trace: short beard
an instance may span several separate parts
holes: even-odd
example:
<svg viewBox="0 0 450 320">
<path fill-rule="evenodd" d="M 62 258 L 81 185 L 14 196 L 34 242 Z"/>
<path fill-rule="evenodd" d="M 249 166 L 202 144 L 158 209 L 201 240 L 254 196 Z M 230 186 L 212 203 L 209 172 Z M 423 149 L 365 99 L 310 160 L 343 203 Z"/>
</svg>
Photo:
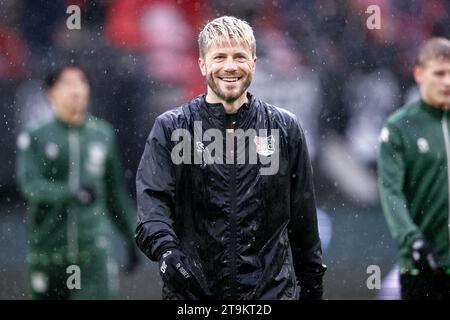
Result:
<svg viewBox="0 0 450 320">
<path fill-rule="evenodd" d="M 228 103 L 231 103 L 235 101 L 243 95 L 250 85 L 252 80 L 252 75 L 253 74 L 249 73 L 242 86 L 238 93 L 234 95 L 227 94 L 223 92 L 214 80 L 213 76 L 209 73 L 207 75 L 207 83 L 209 87 L 216 95 L 218 97 Z"/>
</svg>

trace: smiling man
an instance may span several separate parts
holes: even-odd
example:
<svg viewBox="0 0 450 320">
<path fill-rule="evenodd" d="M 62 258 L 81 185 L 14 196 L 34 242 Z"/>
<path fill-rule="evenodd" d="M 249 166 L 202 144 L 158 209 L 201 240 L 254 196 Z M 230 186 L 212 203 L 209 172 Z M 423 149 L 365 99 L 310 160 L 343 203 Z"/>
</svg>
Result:
<svg viewBox="0 0 450 320">
<path fill-rule="evenodd" d="M 312 172 L 304 135 L 297 120 L 291 113 L 261 101 L 247 91 L 256 67 L 256 44 L 252 29 L 244 20 L 225 16 L 209 22 L 200 33 L 198 41 L 200 54 L 199 67 L 207 83 L 207 92 L 187 103 L 158 117 L 148 138 L 136 177 L 138 204 L 137 244 L 150 259 L 159 262 L 161 276 L 164 282 L 163 299 L 299 299 L 322 299 L 322 278 L 326 269 L 322 262 L 321 244 L 318 232 Z M 278 161 L 277 170 L 265 175 L 261 171 L 271 160 Z M 184 149 L 176 149 L 178 137 L 189 147 L 189 153 Z M 224 148 L 210 148 L 214 144 L 227 145 L 226 152 L 219 152 Z M 204 159 L 212 158 L 216 161 L 193 161 L 198 154 Z M 174 164 L 173 153 L 185 159 Z M 252 150 L 260 156 L 256 161 L 251 161 Z M 206 134 L 214 130 L 215 134 Z"/>
<path fill-rule="evenodd" d="M 237 112 L 240 106 L 248 101 L 247 95 L 245 94 L 251 82 L 256 64 L 256 44 L 249 34 L 241 42 L 234 37 L 225 40 L 221 35 L 227 30 L 220 30 L 222 26 L 217 21 L 215 30 L 212 23 L 211 33 L 205 32 L 199 39 L 199 45 L 200 51 L 199 64 L 202 75 L 206 77 L 208 88 L 206 100 L 210 103 L 220 103 L 224 102 L 224 106 L 226 114 L 233 114 Z"/>
<path fill-rule="evenodd" d="M 378 163 L 379 169 L 379 186 L 382 205 L 389 227 L 400 248 L 400 267 L 401 294 L 403 299 L 450 299 L 450 217 L 449 196 L 450 174 L 450 134 L 449 130 L 450 94 L 450 40 L 442 38 L 434 38 L 429 40 L 420 48 L 417 63 L 414 70 L 414 77 L 420 89 L 420 101 L 402 107 L 389 118 L 380 135 L 381 146 Z"/>
</svg>

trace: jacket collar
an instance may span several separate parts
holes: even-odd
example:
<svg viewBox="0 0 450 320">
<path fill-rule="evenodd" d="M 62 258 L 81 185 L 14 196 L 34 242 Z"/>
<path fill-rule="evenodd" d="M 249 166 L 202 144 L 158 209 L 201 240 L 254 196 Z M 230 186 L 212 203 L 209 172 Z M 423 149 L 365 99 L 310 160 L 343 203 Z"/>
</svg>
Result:
<svg viewBox="0 0 450 320">
<path fill-rule="evenodd" d="M 432 115 L 439 117 L 441 117 L 444 111 L 444 109 L 431 106 L 422 99 L 420 99 L 420 106 L 423 110 Z"/>
<path fill-rule="evenodd" d="M 200 98 L 201 105 L 200 107 L 205 109 L 208 113 L 214 116 L 214 117 L 221 118 L 225 117 L 225 109 L 222 103 L 210 103 L 206 102 L 206 92 L 197 98 Z M 251 113 L 256 108 L 255 101 L 255 97 L 249 91 L 247 93 L 248 102 L 243 104 L 238 110 L 237 114 L 241 117 L 245 117 Z"/>
</svg>

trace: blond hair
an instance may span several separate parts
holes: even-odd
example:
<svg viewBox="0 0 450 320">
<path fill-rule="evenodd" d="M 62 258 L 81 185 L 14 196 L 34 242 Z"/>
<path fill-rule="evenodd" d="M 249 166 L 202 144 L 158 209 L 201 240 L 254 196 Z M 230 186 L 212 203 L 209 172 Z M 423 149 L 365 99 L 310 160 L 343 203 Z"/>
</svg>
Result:
<svg viewBox="0 0 450 320">
<path fill-rule="evenodd" d="M 246 21 L 230 16 L 222 16 L 207 23 L 199 34 L 198 41 L 200 56 L 204 57 L 207 50 L 212 46 L 223 45 L 224 43 L 231 44 L 231 40 L 234 40 L 247 46 L 251 51 L 253 56 L 256 56 L 256 41 L 251 26 Z"/>
<path fill-rule="evenodd" d="M 418 65 L 424 67 L 427 62 L 431 60 L 437 59 L 441 59 L 450 60 L 450 42 L 448 39 L 441 37 L 434 37 L 425 42 L 420 48 L 416 63 Z"/>
</svg>

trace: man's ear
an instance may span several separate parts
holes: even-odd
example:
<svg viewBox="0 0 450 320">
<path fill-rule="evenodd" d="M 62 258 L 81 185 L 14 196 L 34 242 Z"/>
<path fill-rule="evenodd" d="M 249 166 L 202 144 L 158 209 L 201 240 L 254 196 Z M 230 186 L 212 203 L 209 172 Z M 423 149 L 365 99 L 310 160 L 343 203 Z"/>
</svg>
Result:
<svg viewBox="0 0 450 320">
<path fill-rule="evenodd" d="M 423 68 L 423 67 L 419 66 L 421 65 L 416 65 L 414 68 L 413 73 L 415 81 L 419 86 L 422 80 Z"/>
<path fill-rule="evenodd" d="M 252 65 L 253 73 L 256 69 L 256 66 L 257 58 L 258 57 L 254 56 L 253 61 L 253 67 Z"/>
<path fill-rule="evenodd" d="M 199 57 L 198 62 L 199 67 L 201 72 L 204 77 L 206 76 L 206 67 L 204 59 L 201 57 Z"/>
</svg>

